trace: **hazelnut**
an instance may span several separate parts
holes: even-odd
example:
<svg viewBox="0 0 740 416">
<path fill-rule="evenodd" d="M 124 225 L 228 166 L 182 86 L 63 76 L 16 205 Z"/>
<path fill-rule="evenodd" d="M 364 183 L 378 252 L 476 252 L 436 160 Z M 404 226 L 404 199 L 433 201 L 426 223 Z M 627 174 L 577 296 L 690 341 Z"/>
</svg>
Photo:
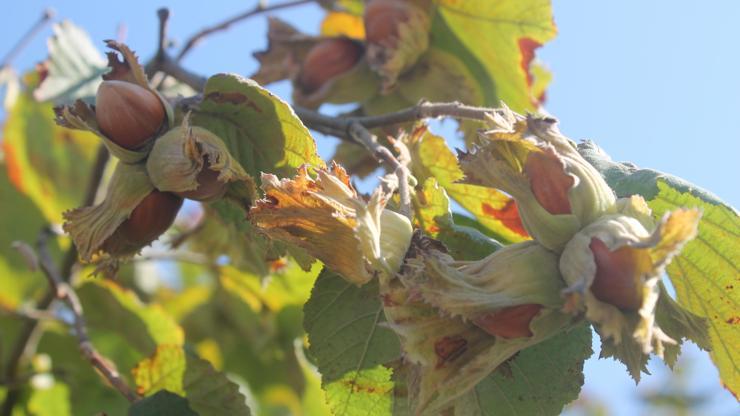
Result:
<svg viewBox="0 0 740 416">
<path fill-rule="evenodd" d="M 309 94 L 317 90 L 331 79 L 353 68 L 360 59 L 365 50 L 360 43 L 344 38 L 329 38 L 321 41 L 312 47 L 307 54 L 302 65 L 299 77 L 298 82 L 304 92 Z"/>
<path fill-rule="evenodd" d="M 650 269 L 651 260 L 647 251 L 626 246 L 610 251 L 606 244 L 597 238 L 592 238 L 589 246 L 593 254 L 596 265 L 596 273 L 590 289 L 594 296 L 599 300 L 615 306 L 621 309 L 634 311 L 640 308 L 642 301 L 639 278 L 640 270 Z"/>
<path fill-rule="evenodd" d="M 197 188 L 189 191 L 177 192 L 175 194 L 183 198 L 200 201 L 211 201 L 220 198 L 225 193 L 227 184 L 218 180 L 219 172 L 215 170 L 210 169 L 210 163 L 206 162 L 198 174 L 196 180 L 198 184 Z"/>
<path fill-rule="evenodd" d="M 531 320 L 541 311 L 543 305 L 537 304 L 524 304 L 504 308 L 492 313 L 486 314 L 473 319 L 473 323 L 490 334 L 508 339 L 526 337 L 533 335 L 530 329 Z"/>
<path fill-rule="evenodd" d="M 130 150 L 135 150 L 143 145 L 159 131 L 166 118 L 164 106 L 156 94 L 138 85 L 123 81 L 111 80 L 102 82 L 97 92 L 95 113 L 99 127 L 102 133 L 117 145 Z"/>
<path fill-rule="evenodd" d="M 410 16 L 409 5 L 402 1 L 390 0 L 373 0 L 366 6 L 364 14 L 364 21 L 366 37 L 366 42 L 371 43 L 382 44 L 389 47 L 395 47 L 399 35 L 398 30 L 398 26 L 402 23 L 408 21 Z"/>
<path fill-rule="evenodd" d="M 108 238 L 102 248 L 109 253 L 119 253 L 137 250 L 155 240 L 171 226 L 183 201 L 180 197 L 171 193 L 154 190 L 145 197 L 131 213 L 128 219 L 121 223 L 112 236 Z"/>
</svg>

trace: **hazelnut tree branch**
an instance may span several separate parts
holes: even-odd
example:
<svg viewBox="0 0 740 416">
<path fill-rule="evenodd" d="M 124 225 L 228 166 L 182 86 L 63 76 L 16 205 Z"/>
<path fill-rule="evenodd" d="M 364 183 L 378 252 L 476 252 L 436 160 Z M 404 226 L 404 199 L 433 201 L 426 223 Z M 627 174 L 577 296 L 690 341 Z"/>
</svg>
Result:
<svg viewBox="0 0 740 416">
<path fill-rule="evenodd" d="M 6 393 L 5 400 L 0 408 L 0 416 L 10 416 L 16 403 L 19 401 L 22 385 L 12 382 L 18 378 L 21 361 L 35 349 L 35 343 L 38 339 L 38 320 L 25 318 L 17 339 L 11 350 L 7 363 L 4 369 L 3 378 L 11 384 Z M 89 180 L 82 206 L 92 205 L 103 177 L 103 172 L 110 156 L 104 145 L 100 145 L 90 173 Z M 75 245 L 71 244 L 64 256 L 59 273 L 63 281 L 69 281 L 78 258 L 78 253 Z M 36 305 L 35 310 L 42 311 L 47 310 L 56 297 L 54 290 L 48 290 Z"/>
<path fill-rule="evenodd" d="M 62 301 L 69 307 L 73 316 L 72 325 L 81 353 L 104 378 L 130 402 L 134 402 L 139 399 L 138 394 L 132 390 L 121 376 L 95 348 L 90 340 L 83 314 L 83 310 L 77 294 L 61 275 L 54 264 L 48 249 L 48 239 L 54 235 L 52 229 L 46 228 L 40 234 L 37 241 L 37 249 L 40 267 L 47 279 L 54 297 Z"/>
<path fill-rule="evenodd" d="M 5 55 L 0 62 L 0 69 L 4 68 L 9 65 L 15 58 L 28 44 L 33 37 L 38 33 L 39 33 L 44 26 L 53 19 L 54 15 L 53 9 L 45 9 L 41 16 L 16 43 Z"/>
<path fill-rule="evenodd" d="M 269 5 L 264 0 L 260 0 L 253 8 L 234 16 L 230 17 L 219 23 L 204 28 L 194 34 L 186 41 L 184 46 L 176 56 L 174 61 L 180 62 L 198 43 L 211 34 L 226 30 L 232 25 L 245 20 L 253 16 L 272 11 L 316 2 L 316 0 L 295 0 Z"/>
</svg>

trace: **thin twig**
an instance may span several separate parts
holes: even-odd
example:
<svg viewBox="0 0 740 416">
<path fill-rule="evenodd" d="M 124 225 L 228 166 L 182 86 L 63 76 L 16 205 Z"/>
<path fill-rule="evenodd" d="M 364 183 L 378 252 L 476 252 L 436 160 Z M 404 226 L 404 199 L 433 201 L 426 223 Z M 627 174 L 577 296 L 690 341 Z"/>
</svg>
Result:
<svg viewBox="0 0 740 416">
<path fill-rule="evenodd" d="M 0 68 L 3 68 L 11 64 L 13 60 L 28 44 L 33 37 L 42 30 L 44 26 L 53 19 L 55 13 L 54 13 L 53 9 L 45 9 L 41 16 L 16 43 L 6 54 L 0 61 Z"/>
<path fill-rule="evenodd" d="M 214 33 L 228 29 L 232 25 L 247 19 L 253 16 L 263 13 L 315 2 L 317 0 L 297 0 L 289 1 L 272 5 L 266 5 L 265 2 L 260 0 L 253 8 L 244 12 L 229 18 L 217 24 L 204 28 L 190 37 L 177 55 L 174 61 L 179 62 L 201 41 L 206 37 Z"/>
<path fill-rule="evenodd" d="M 55 235 L 51 229 L 47 228 L 40 233 L 37 243 L 37 249 L 40 267 L 49 282 L 50 287 L 56 298 L 64 302 L 72 312 L 73 316 L 72 325 L 82 354 L 114 388 L 120 392 L 129 402 L 134 402 L 140 398 L 121 377 L 119 373 L 109 365 L 107 360 L 97 351 L 90 340 L 83 314 L 83 310 L 77 294 L 69 284 L 61 276 L 53 263 L 48 247 L 48 239 Z"/>
<path fill-rule="evenodd" d="M 20 364 L 23 357 L 28 356 L 30 351 L 34 349 L 35 342 L 38 325 L 38 320 L 26 319 L 21 329 L 17 339 L 11 350 L 5 369 L 4 380 L 14 381 L 19 374 Z M 89 182 L 83 202 L 83 206 L 90 206 L 94 201 L 102 179 L 104 170 L 110 155 L 104 145 L 100 145 L 89 178 Z M 60 275 L 67 281 L 71 278 L 72 272 L 78 256 L 76 246 L 72 244 L 66 253 L 62 263 Z M 9 387 L 0 411 L 1 416 L 10 416 L 16 403 L 20 397 L 21 387 Z M 49 289 L 36 304 L 36 310 L 46 310 L 55 298 L 55 293 Z"/>
</svg>

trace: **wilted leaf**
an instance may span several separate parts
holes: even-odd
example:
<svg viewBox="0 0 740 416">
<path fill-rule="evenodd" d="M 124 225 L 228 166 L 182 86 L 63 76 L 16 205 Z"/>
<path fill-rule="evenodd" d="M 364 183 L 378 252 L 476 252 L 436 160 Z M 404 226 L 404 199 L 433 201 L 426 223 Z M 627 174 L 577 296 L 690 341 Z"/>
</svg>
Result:
<svg viewBox="0 0 740 416">
<path fill-rule="evenodd" d="M 40 103 L 35 101 L 27 94 L 21 94 L 9 114 L 5 126 L 3 144 L 8 174 L 14 186 L 33 200 L 43 212 L 48 221 L 55 223 L 61 223 L 62 212 L 78 205 L 82 200 L 85 189 L 82 185 L 87 182 L 92 162 L 98 147 L 99 139 L 91 133 L 70 130 L 55 125 L 51 103 Z"/>
<path fill-rule="evenodd" d="M 49 57 L 46 63 L 48 74 L 41 84 L 34 92 L 34 97 L 40 101 L 52 101 L 56 103 L 70 103 L 77 99 L 91 100 L 97 92 L 97 88 L 101 81 L 100 76 L 107 71 L 106 61 L 94 46 L 86 32 L 69 21 L 63 21 L 53 26 L 54 36 L 48 39 Z"/>
<path fill-rule="evenodd" d="M 216 371 L 208 362 L 185 352 L 180 345 L 160 345 L 153 357 L 144 360 L 133 370 L 138 393 L 147 396 L 152 395 L 162 390 L 167 390 L 187 398 L 190 407 L 199 414 L 218 416 L 249 415 L 250 411 L 246 404 L 246 399 L 238 390 L 238 386 L 227 379 L 225 375 Z"/>
</svg>

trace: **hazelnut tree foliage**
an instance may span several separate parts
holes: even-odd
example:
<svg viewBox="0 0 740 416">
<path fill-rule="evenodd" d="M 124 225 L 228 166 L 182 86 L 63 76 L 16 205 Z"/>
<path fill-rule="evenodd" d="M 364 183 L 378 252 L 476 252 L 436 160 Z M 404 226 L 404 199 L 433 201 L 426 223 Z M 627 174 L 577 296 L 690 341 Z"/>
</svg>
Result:
<svg viewBox="0 0 740 416">
<path fill-rule="evenodd" d="M 737 211 L 700 188 L 671 175 L 611 160 L 594 142 L 576 143 L 559 133 L 556 120 L 541 111 L 549 74 L 534 57 L 535 50 L 556 35 L 549 0 L 422 0 L 322 1 L 325 12 L 319 36 L 301 33 L 288 22 L 269 17 L 268 49 L 254 53 L 260 68 L 255 74 L 196 75 L 178 63 L 201 37 L 252 16 L 310 1 L 261 5 L 223 25 L 197 34 L 177 54 L 167 49 L 167 10 L 159 10 L 160 40 L 157 56 L 141 60 L 127 44 L 107 40 L 103 49 L 71 22 L 55 24 L 46 61 L 19 78 L 3 67 L 8 115 L 3 135 L 0 283 L 0 414 L 67 415 L 95 414 L 164 415 L 381 414 L 556 414 L 577 397 L 583 382 L 583 363 L 591 354 L 592 327 L 600 338 L 602 356 L 620 360 L 637 383 L 652 354 L 674 366 L 682 343 L 690 340 L 709 352 L 726 387 L 736 395 L 740 387 L 737 279 L 740 226 Z M 466 148 L 455 152 L 424 123 L 432 117 L 456 120 Z M 317 156 L 314 132 L 343 139 L 330 162 Z M 352 182 L 381 167 L 379 187 L 365 195 Z M 271 82 L 290 79 L 294 92 L 289 102 L 269 92 Z M 320 110 L 325 103 L 354 105 L 352 112 L 332 116 Z M 675 289 L 675 298 L 665 289 L 665 275 Z"/>
</svg>

